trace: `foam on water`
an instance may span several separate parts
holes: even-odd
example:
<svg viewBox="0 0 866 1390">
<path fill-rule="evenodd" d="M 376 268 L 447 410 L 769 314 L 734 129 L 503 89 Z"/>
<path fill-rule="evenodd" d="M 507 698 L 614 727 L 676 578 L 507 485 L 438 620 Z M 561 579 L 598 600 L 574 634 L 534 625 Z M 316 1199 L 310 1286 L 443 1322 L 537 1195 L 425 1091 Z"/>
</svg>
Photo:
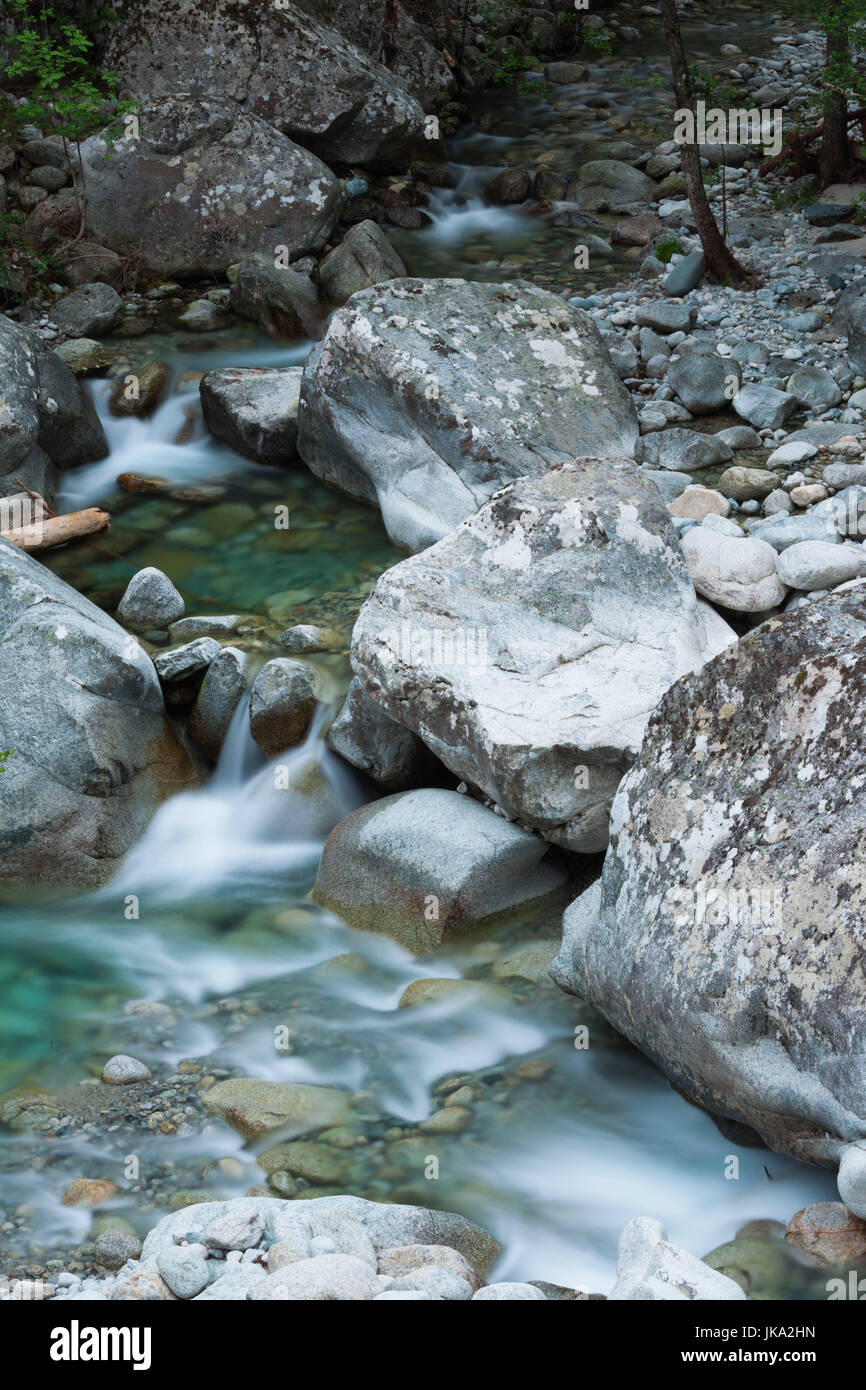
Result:
<svg viewBox="0 0 866 1390">
<path fill-rule="evenodd" d="M 181 445 L 174 441 L 187 422 L 190 409 L 200 419 L 198 380 L 192 380 L 176 389 L 181 374 L 201 368 L 202 352 L 191 347 L 170 353 L 168 380 L 163 400 L 151 417 L 115 416 L 109 412 L 108 403 L 118 379 L 86 381 L 104 429 L 111 451 L 104 460 L 62 473 L 58 511 L 66 511 L 98 504 L 114 491 L 117 475 L 129 472 L 161 477 L 179 485 L 209 481 L 215 476 L 230 475 L 235 479 L 258 466 L 241 458 L 200 426 L 194 438 Z M 208 371 L 225 367 L 270 367 L 303 365 L 313 344 L 307 343 L 290 346 L 257 342 L 251 345 L 217 347 L 206 354 Z"/>
</svg>

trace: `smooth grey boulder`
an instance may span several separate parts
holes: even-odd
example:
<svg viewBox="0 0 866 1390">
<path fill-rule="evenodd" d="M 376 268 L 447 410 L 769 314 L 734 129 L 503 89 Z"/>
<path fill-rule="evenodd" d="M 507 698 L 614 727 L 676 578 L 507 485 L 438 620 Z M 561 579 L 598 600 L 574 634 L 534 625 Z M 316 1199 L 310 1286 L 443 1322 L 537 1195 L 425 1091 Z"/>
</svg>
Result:
<svg viewBox="0 0 866 1390">
<path fill-rule="evenodd" d="M 839 544 L 817 540 L 798 542 L 786 548 L 777 556 L 776 565 L 779 577 L 784 583 L 792 588 L 803 591 L 830 589 L 866 574 L 866 548 L 851 543 Z"/>
<path fill-rule="evenodd" d="M 822 479 L 828 487 L 836 489 L 846 488 L 850 486 L 866 486 L 866 464 L 842 463 L 833 463 L 824 468 L 822 475 Z"/>
<path fill-rule="evenodd" d="M 203 636 L 191 642 L 156 654 L 153 659 L 155 668 L 161 680 L 166 683 L 185 680 L 206 670 L 216 657 L 221 649 L 219 644 L 213 637 Z"/>
<path fill-rule="evenodd" d="M 639 748 L 647 718 L 665 688 L 734 638 L 720 617 L 700 608 L 665 504 L 650 478 L 630 460 L 587 459 L 513 482 L 439 544 L 384 573 L 361 611 L 353 634 L 352 663 L 368 694 L 392 717 L 413 730 L 452 772 L 480 788 L 510 815 L 566 848 L 589 853 L 605 847 L 610 799 Z"/>
<path fill-rule="evenodd" d="M 634 1218 L 624 1229 L 619 1239 L 616 1282 L 608 1296 L 608 1300 L 693 1301 L 737 1301 L 746 1299 L 745 1291 L 732 1279 L 714 1269 L 690 1253 L 670 1243 L 666 1231 L 660 1222 L 650 1218 Z"/>
<path fill-rule="evenodd" d="M 26 139 L 18 148 L 18 156 L 34 167 L 50 166 L 62 171 L 71 172 L 70 152 L 62 137 L 56 136 Z"/>
<path fill-rule="evenodd" d="M 728 408 L 741 383 L 742 373 L 739 364 L 730 357 L 724 358 L 717 354 L 685 351 L 672 361 L 667 371 L 667 384 L 672 387 L 681 403 L 694 415 L 712 413 Z"/>
<path fill-rule="evenodd" d="M 185 609 L 184 600 L 169 578 L 156 567 L 146 567 L 136 573 L 130 581 L 118 606 L 118 616 L 126 626 L 134 630 L 158 629 L 164 628 L 183 617 Z"/>
<path fill-rule="evenodd" d="M 318 685 L 315 672 L 307 663 L 289 658 L 276 658 L 269 661 L 261 668 L 252 686 L 249 711 L 250 731 L 254 742 L 267 757 L 271 758 L 300 742 L 309 729 L 316 706 Z"/>
<path fill-rule="evenodd" d="M 334 30 L 325 27 L 288 0 L 185 0 L 182 6 L 170 9 L 160 0 L 138 0 L 133 21 L 112 27 L 104 63 L 138 99 L 146 102 L 178 92 L 242 104 L 246 113 L 314 152 L 320 159 L 392 172 L 402 168 L 425 127 L 425 112 L 400 79 Z"/>
<path fill-rule="evenodd" d="M 834 377 L 824 368 L 814 365 L 804 365 L 797 368 L 788 379 L 786 385 L 787 392 L 795 396 L 799 404 L 811 410 L 821 411 L 839 404 L 842 399 L 842 392 Z"/>
<path fill-rule="evenodd" d="M 809 424 L 788 434 L 785 441 L 786 444 L 803 442 L 819 448 L 824 444 L 831 448 L 843 439 L 851 437 L 852 429 L 856 430 L 857 426 L 832 422 L 821 422 L 813 424 Z"/>
<path fill-rule="evenodd" d="M 206 1259 L 200 1251 L 177 1246 L 164 1249 L 157 1258 L 156 1265 L 161 1276 L 176 1297 L 182 1299 L 193 1299 L 207 1287 L 209 1282 L 209 1272 Z"/>
<path fill-rule="evenodd" d="M 833 1167 L 866 1136 L 866 755 L 863 652 L 866 648 L 866 587 L 856 584 L 763 623 L 698 673 L 684 677 L 665 694 L 649 722 L 641 754 L 619 789 L 611 817 L 611 842 L 601 881 L 566 913 L 562 949 L 552 968 L 557 982 L 579 994 L 658 1064 L 682 1094 L 715 1114 L 748 1126 L 770 1147 L 805 1161 Z M 866 1199 L 851 1209 L 866 1216 Z"/>
<path fill-rule="evenodd" d="M 389 716 L 367 695 L 361 682 L 355 677 L 350 684 L 344 703 L 326 738 L 328 747 L 357 769 L 365 773 L 384 788 L 395 791 L 410 782 L 420 768 L 423 746 L 416 734 Z"/>
<path fill-rule="evenodd" d="M 138 1059 L 124 1054 L 117 1054 L 108 1060 L 102 1070 L 102 1080 L 107 1083 L 120 1085 L 137 1084 L 150 1080 L 152 1075 L 150 1069 Z"/>
<path fill-rule="evenodd" d="M 17 884 L 48 884 L 69 889 L 90 888 L 105 882 L 144 830 L 153 813 L 168 796 L 195 785 L 191 764 L 166 718 L 159 683 L 149 656 L 109 617 L 27 554 L 0 540 L 0 749 L 13 750 L 0 777 L 0 879 Z"/>
<path fill-rule="evenodd" d="M 605 339 L 605 343 L 608 349 L 614 368 L 621 379 L 638 376 L 639 360 L 637 348 L 630 340 L 625 339 L 618 342 L 612 339 Z"/>
<path fill-rule="evenodd" d="M 702 279 L 706 269 L 705 261 L 701 251 L 697 250 L 688 254 L 669 271 L 662 284 L 662 292 L 672 297 L 681 297 L 695 289 Z"/>
<path fill-rule="evenodd" d="M 778 514 L 754 530 L 753 535 L 765 542 L 780 554 L 789 546 L 806 541 L 817 541 L 838 544 L 842 538 L 837 523 L 838 518 L 831 514 L 816 514 L 816 508 L 805 513 L 790 515 Z"/>
<path fill-rule="evenodd" d="M 217 761 L 232 720 L 245 691 L 246 653 L 234 647 L 225 646 L 209 666 L 186 727 L 186 734 L 213 762 Z"/>
<path fill-rule="evenodd" d="M 733 450 L 716 435 L 704 434 L 681 427 L 673 427 L 641 436 L 634 454 L 641 463 L 651 469 L 667 469 L 675 471 L 694 471 L 728 461 L 733 458 Z"/>
<path fill-rule="evenodd" d="M 256 252 L 241 261 L 229 297 L 230 306 L 235 313 L 257 323 L 276 337 L 318 337 L 321 329 L 322 313 L 316 289 L 309 276 L 291 267 L 276 266 L 272 253 Z"/>
<path fill-rule="evenodd" d="M 301 382 L 303 371 L 301 367 L 224 369 L 207 372 L 199 382 L 202 412 L 206 425 L 216 437 L 240 454 L 256 462 L 285 467 L 297 459 L 298 413 Z"/>
<path fill-rule="evenodd" d="M 406 277 L 407 272 L 402 260 L 383 230 L 374 221 L 366 220 L 351 227 L 341 243 L 328 254 L 319 266 L 319 282 L 324 296 L 330 304 L 337 306 L 344 304 L 353 294 L 387 280 Z"/>
<path fill-rule="evenodd" d="M 49 351 L 39 356 L 37 406 L 40 422 L 38 443 L 52 461 L 62 468 L 73 468 L 107 457 L 109 445 L 91 397 L 69 368 L 56 353 Z"/>
<path fill-rule="evenodd" d="M 665 502 L 669 505 L 688 488 L 693 485 L 693 479 L 689 473 L 672 470 L 645 468 L 645 472 L 652 480 L 661 494 Z"/>
<path fill-rule="evenodd" d="M 778 429 L 796 411 L 798 404 L 796 396 L 763 384 L 747 383 L 734 395 L 732 403 L 736 413 L 756 429 Z"/>
<path fill-rule="evenodd" d="M 196 333 L 208 333 L 218 331 L 226 327 L 230 320 L 223 306 L 205 299 L 197 299 L 190 302 L 177 317 L 177 326 L 187 332 Z"/>
<path fill-rule="evenodd" d="M 119 294 L 110 285 L 96 281 L 81 286 L 58 299 L 51 311 L 52 320 L 63 333 L 72 338 L 97 336 L 107 334 L 120 322 L 124 312 L 124 302 Z"/>
<path fill-rule="evenodd" d="M 730 535 L 700 524 L 688 531 L 681 539 L 681 545 L 696 591 L 710 601 L 732 610 L 753 613 L 767 612 L 782 602 L 786 593 L 785 584 L 777 573 L 777 556 L 773 548 L 758 538 L 747 538 L 742 534 Z"/>
<path fill-rule="evenodd" d="M 689 411 L 675 401 L 659 400 L 650 403 L 641 409 L 638 416 L 641 434 L 650 433 L 667 428 L 668 425 L 674 425 L 689 422 L 693 417 Z"/>
<path fill-rule="evenodd" d="M 689 332 L 694 325 L 697 318 L 697 306 L 675 303 L 665 300 L 656 300 L 640 306 L 635 313 L 635 323 L 649 328 L 660 334 L 670 334 L 674 332 Z"/>
<path fill-rule="evenodd" d="M 598 159 L 583 163 L 568 188 L 567 199 L 585 211 L 594 211 L 604 208 L 614 211 L 625 209 L 636 203 L 653 201 L 657 196 L 656 184 L 649 176 L 625 162 L 611 159 Z"/>
<path fill-rule="evenodd" d="M 356 928 L 386 933 L 411 950 L 424 954 L 476 923 L 548 895 L 564 882 L 561 872 L 541 863 L 549 847 L 543 839 L 505 820 L 470 797 L 442 789 L 420 789 L 385 797 L 353 812 L 336 826 L 327 839 L 313 893 L 314 900 Z"/>
<path fill-rule="evenodd" d="M 719 432 L 716 437 L 731 447 L 734 451 L 758 448 L 762 447 L 762 440 L 755 430 L 747 425 L 734 425 Z"/>
<path fill-rule="evenodd" d="M 750 500 L 762 500 L 780 486 L 782 480 L 780 476 L 766 468 L 753 468 L 737 465 L 733 465 L 724 471 L 717 483 L 718 490 L 727 498 L 732 499 L 739 503 Z"/>
<path fill-rule="evenodd" d="M 154 276 L 200 277 L 208 272 L 221 273 L 250 252 L 261 251 L 273 259 L 279 247 L 290 260 L 325 245 L 344 201 L 343 187 L 322 161 L 246 109 L 210 98 L 167 96 L 159 101 L 150 91 L 138 115 L 141 133 L 111 143 L 102 135 L 93 135 L 81 146 L 88 195 L 88 222 L 100 242 L 121 252 L 140 246 L 142 272 Z M 177 16 L 160 5 L 163 15 Z M 136 26 L 118 25 L 118 32 Z"/>
<path fill-rule="evenodd" d="M 312 472 L 325 482 L 380 508 L 390 538 L 416 551 L 441 538 L 484 503 L 499 486 L 519 476 L 537 474 L 578 454 L 609 458 L 630 454 L 639 435 L 634 404 L 615 372 L 593 319 L 546 291 L 524 283 L 492 285 L 462 281 L 404 279 L 363 290 L 333 315 L 324 339 L 307 360 L 301 393 L 299 451 Z"/>
</svg>

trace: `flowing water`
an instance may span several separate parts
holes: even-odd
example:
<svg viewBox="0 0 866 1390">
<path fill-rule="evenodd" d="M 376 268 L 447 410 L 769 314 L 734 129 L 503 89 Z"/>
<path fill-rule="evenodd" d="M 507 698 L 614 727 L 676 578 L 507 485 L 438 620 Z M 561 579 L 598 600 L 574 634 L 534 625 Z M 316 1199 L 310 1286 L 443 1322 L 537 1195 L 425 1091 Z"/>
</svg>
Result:
<svg viewBox="0 0 866 1390">
<path fill-rule="evenodd" d="M 370 798 L 373 790 L 324 748 L 323 732 L 349 676 L 346 650 L 316 658 L 331 693 L 304 745 L 270 765 L 251 743 L 245 707 L 235 717 L 217 769 L 205 786 L 167 802 L 108 887 L 75 900 L 8 904 L 0 910 L 0 1088 L 43 1087 L 54 1096 L 50 1122 L 34 1133 L 0 1131 L 0 1178 L 6 1265 L 68 1252 L 87 1237 L 91 1213 L 59 1204 L 62 1191 L 75 1176 L 110 1178 L 119 1185 L 111 1211 L 142 1233 L 165 1211 L 174 1192 L 237 1196 L 265 1179 L 251 1151 L 223 1122 L 203 1123 L 195 1086 L 203 1073 L 342 1085 L 356 1093 L 357 1132 L 322 1188 L 457 1210 L 485 1225 L 506 1244 L 499 1277 L 545 1279 L 605 1291 L 613 1278 L 617 1233 L 634 1214 L 660 1217 L 674 1240 L 702 1255 L 752 1218 L 788 1219 L 805 1202 L 834 1197 L 832 1177 L 758 1149 L 738 1149 L 587 1007 L 552 987 L 544 968 L 559 930 L 562 903 L 489 924 L 423 960 L 384 937 L 353 931 L 309 900 L 324 837 L 337 820 Z M 115 420 L 107 413 L 108 381 L 90 383 L 112 446 L 108 460 L 66 475 L 63 508 L 102 503 L 112 511 L 112 529 L 92 546 L 73 545 L 51 556 L 52 568 L 112 612 L 133 570 L 152 563 L 169 573 L 192 612 L 247 614 L 244 644 L 258 661 L 277 654 L 280 628 L 302 620 L 331 624 L 345 634 L 376 576 L 399 557 L 374 514 L 322 488 L 303 468 L 287 472 L 249 464 L 209 437 L 198 411 L 198 374 L 218 366 L 298 364 L 310 344 L 277 345 L 248 331 L 199 338 L 151 335 L 119 344 L 118 373 L 159 358 L 170 365 L 170 391 L 152 418 Z M 536 100 L 493 97 L 451 149 L 455 189 L 433 195 L 430 229 L 396 238 L 412 272 L 503 278 L 522 267 L 539 283 L 578 283 L 570 266 L 573 228 L 555 226 L 556 216 L 487 209 L 479 193 L 493 168 L 521 162 L 574 165 L 575 149 L 612 135 L 603 121 L 564 120 L 564 107 L 586 104 L 587 85 Z M 93 1080 L 115 1052 L 130 1052 L 165 1076 L 149 1122 L 140 1112 L 99 1114 Z M 593 65 L 591 88 L 619 92 L 646 115 L 646 144 L 653 144 L 654 89 L 616 84 L 620 76 L 651 80 L 662 59 L 654 39 L 629 70 L 609 59 Z M 418 1130 L 440 1097 L 469 1085 L 472 1118 L 461 1134 Z M 421 1006 L 399 1007 L 408 984 L 427 977 L 461 982 Z M 114 480 L 127 471 L 165 480 L 158 496 L 123 492 Z M 821 1296 L 792 1261 L 784 1288 L 795 1297 Z M 737 40 L 754 52 L 775 30 L 767 17 Z M 705 38 L 713 53 L 730 33 L 713 29 Z M 279 508 L 290 510 L 288 531 L 273 525 Z M 163 1129 L 158 1117 L 175 1106 L 175 1119 Z"/>
</svg>

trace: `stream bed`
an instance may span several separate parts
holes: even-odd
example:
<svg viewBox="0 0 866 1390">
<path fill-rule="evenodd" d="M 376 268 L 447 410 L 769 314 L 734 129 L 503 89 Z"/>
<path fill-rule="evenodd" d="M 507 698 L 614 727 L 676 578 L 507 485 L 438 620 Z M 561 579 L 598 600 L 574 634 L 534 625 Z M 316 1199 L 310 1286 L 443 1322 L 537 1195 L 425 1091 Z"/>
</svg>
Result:
<svg viewBox="0 0 866 1390">
<path fill-rule="evenodd" d="M 343 1192 L 458 1211 L 493 1232 L 506 1248 L 496 1276 L 605 1291 L 613 1282 L 618 1232 L 635 1214 L 658 1217 L 676 1242 L 702 1256 L 751 1220 L 786 1220 L 806 1202 L 834 1199 L 833 1176 L 760 1149 L 736 1147 L 590 1008 L 557 990 L 547 976 L 565 900 L 487 924 L 458 943 L 420 960 L 387 938 L 351 930 L 308 898 L 328 827 L 373 796 L 373 789 L 326 749 L 322 734 L 349 681 L 348 642 L 354 617 L 378 574 L 401 558 L 374 513 L 325 488 L 302 468 L 287 472 L 249 464 L 209 436 L 199 415 L 198 376 L 216 367 L 300 364 L 311 344 L 277 344 L 253 331 L 233 330 L 207 337 L 151 335 L 120 344 L 121 365 L 164 359 L 171 371 L 168 396 L 151 419 L 115 419 L 107 413 L 109 381 L 89 383 L 112 445 L 109 459 L 66 475 L 60 510 L 102 503 L 112 512 L 112 529 L 93 546 L 78 543 L 51 556 L 51 568 L 110 613 L 135 569 L 154 564 L 170 576 L 193 613 L 249 615 L 242 644 L 261 662 L 279 653 L 279 631 L 301 621 L 331 626 L 345 636 L 345 648 L 318 658 L 330 699 L 304 745 L 278 761 L 292 770 L 288 795 L 249 737 L 245 707 L 237 713 L 217 770 L 205 787 L 167 802 L 111 884 L 79 899 L 15 902 L 0 906 L 0 1091 L 42 1087 L 57 1103 L 34 1131 L 0 1130 L 0 1273 L 63 1262 L 88 1239 L 92 1213 L 59 1200 L 74 1178 L 102 1179 L 117 1185 L 105 1211 L 141 1235 L 184 1194 L 236 1196 L 265 1181 L 254 1152 L 226 1125 L 203 1114 L 201 1078 L 233 1075 L 344 1086 L 355 1093 L 358 1125 L 322 1172 L 283 1194 Z M 591 146 L 612 138 L 608 115 L 586 114 L 589 94 L 608 91 L 611 108 L 641 114 L 646 149 L 665 137 L 663 96 L 652 81 L 665 71 L 660 32 L 636 50 L 592 63 L 590 83 L 516 100 L 513 91 L 489 96 L 449 150 L 455 188 L 435 193 L 426 231 L 393 235 L 411 273 L 486 279 L 527 278 L 576 293 L 615 284 L 632 264 L 624 252 L 581 280 L 572 267 L 575 232 L 556 211 L 538 216 L 485 206 L 480 195 L 487 176 L 509 164 L 542 162 L 566 174 Z M 758 54 L 783 21 L 732 6 L 724 29 L 697 20 L 689 40 L 697 58 L 731 39 Z M 152 1067 L 152 1098 L 128 1116 L 121 1095 L 98 1101 L 100 1068 L 114 1053 L 130 1053 Z M 435 1097 L 460 1092 L 472 1118 L 458 1133 L 424 1130 Z M 777 1297 L 824 1297 L 824 1278 L 789 1257 Z M 114 480 L 127 472 L 160 477 L 168 487 L 156 496 L 123 491 Z M 406 988 L 428 978 L 440 984 L 407 1007 Z M 288 530 L 273 524 L 279 508 L 289 508 Z"/>
</svg>

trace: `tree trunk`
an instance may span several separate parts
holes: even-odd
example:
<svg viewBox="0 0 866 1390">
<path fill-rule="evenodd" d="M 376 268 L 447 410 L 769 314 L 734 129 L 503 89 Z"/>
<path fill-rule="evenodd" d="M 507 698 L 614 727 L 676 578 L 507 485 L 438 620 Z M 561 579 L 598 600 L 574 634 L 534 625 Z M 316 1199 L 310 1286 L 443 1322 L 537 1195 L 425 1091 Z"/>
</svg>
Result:
<svg viewBox="0 0 866 1390">
<path fill-rule="evenodd" d="M 823 130 L 819 158 L 820 183 L 825 187 L 834 182 L 846 178 L 851 167 L 847 123 L 847 94 L 844 75 L 850 68 L 849 43 L 847 29 L 834 17 L 829 19 L 826 34 L 824 78 L 826 84 L 823 102 Z"/>
<path fill-rule="evenodd" d="M 682 170 L 692 211 L 707 267 L 722 281 L 741 287 L 748 279 L 748 274 L 731 253 L 717 225 L 704 185 L 698 143 L 681 145 Z M 665 34 L 670 59 L 676 106 L 681 110 L 693 108 L 691 84 L 675 0 L 661 0 Z"/>
</svg>

